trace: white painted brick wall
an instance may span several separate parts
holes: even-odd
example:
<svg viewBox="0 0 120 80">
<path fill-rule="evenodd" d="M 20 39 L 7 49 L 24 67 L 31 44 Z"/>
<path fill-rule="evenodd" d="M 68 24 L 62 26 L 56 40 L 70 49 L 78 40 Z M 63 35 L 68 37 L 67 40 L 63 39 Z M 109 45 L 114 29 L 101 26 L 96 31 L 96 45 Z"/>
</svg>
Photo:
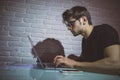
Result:
<svg viewBox="0 0 120 80">
<path fill-rule="evenodd" d="M 61 15 L 65 10 L 74 6 L 79 5 L 86 6 L 90 12 L 92 16 L 93 24 L 98 24 L 107 23 L 111 25 L 113 25 L 114 29 L 115 27 L 120 34 L 120 26 L 119 22 L 120 22 L 119 16 L 120 18 L 119 0 L 113 1 L 114 0 L 105 0 L 107 1 L 101 0 L 0 0 L 0 62 L 4 63 L 8 62 L 19 63 L 35 63 L 36 59 L 33 59 L 33 57 L 31 54 L 31 46 L 29 41 L 28 40 L 27 35 L 30 35 L 32 38 L 35 45 L 38 41 L 41 41 L 49 37 L 52 38 L 58 39 L 63 44 L 65 51 L 66 56 L 70 55 L 68 54 L 73 54 L 80 55 L 81 51 L 81 44 L 82 36 L 74 37 L 72 35 L 70 31 L 68 31 L 64 24 L 62 22 L 62 15 Z"/>
</svg>

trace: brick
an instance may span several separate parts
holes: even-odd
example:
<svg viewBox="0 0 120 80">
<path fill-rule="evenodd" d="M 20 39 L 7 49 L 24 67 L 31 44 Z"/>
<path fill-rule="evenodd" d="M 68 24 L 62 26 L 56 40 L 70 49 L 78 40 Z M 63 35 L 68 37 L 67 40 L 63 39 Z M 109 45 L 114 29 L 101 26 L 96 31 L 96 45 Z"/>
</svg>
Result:
<svg viewBox="0 0 120 80">
<path fill-rule="evenodd" d="M 5 0 L 11 2 L 15 2 L 24 3 L 26 1 L 24 0 Z"/>
<path fill-rule="evenodd" d="M 18 17 L 23 18 L 27 18 L 34 19 L 35 15 L 31 14 L 27 14 L 19 13 L 15 13 L 15 16 Z"/>
<path fill-rule="evenodd" d="M 71 37 L 62 35 L 52 34 L 46 34 L 46 36 L 44 37 L 55 38 L 59 40 L 63 40 L 70 39 L 70 38 Z"/>
<path fill-rule="evenodd" d="M 4 36 L 0 36 L 0 41 L 20 41 L 20 38 L 18 37 L 12 37 Z"/>
<path fill-rule="evenodd" d="M 6 21 L 0 21 L 0 25 L 6 25 L 7 27 L 8 23 L 7 21 Z"/>
<path fill-rule="evenodd" d="M 40 37 L 31 36 L 31 38 L 33 42 L 33 44 L 35 44 L 39 42 L 40 41 L 44 40 L 46 38 Z M 31 48 L 32 46 L 29 40 L 27 39 L 29 38 L 22 38 L 22 42 L 29 42 L 30 46 Z"/>
<path fill-rule="evenodd" d="M 27 9 L 23 8 L 18 7 L 20 8 L 12 7 L 6 7 L 6 10 L 9 11 L 14 12 L 18 12 L 25 13 L 27 11 L 25 10 Z"/>
<path fill-rule="evenodd" d="M 12 47 L 13 46 L 15 46 L 18 47 L 16 46 L 21 47 L 29 47 L 30 46 L 29 42 L 22 42 L 14 41 L 10 41 L 9 40 L 8 45 Z"/>
<path fill-rule="evenodd" d="M 73 53 L 71 49 L 65 49 L 65 53 L 66 57 L 70 54 L 76 54 L 74 53 Z"/>
<path fill-rule="evenodd" d="M 14 27 L 10 26 L 8 27 L 4 27 L 4 30 L 7 31 L 16 31 L 21 32 L 25 32 L 25 28 L 23 27 Z"/>
<path fill-rule="evenodd" d="M 43 20 L 43 24 L 46 25 L 46 24 L 53 25 L 61 25 L 63 23 L 58 22 L 60 21 L 52 20 Z"/>
<path fill-rule="evenodd" d="M 30 53 L 31 55 L 31 49 L 32 47 L 21 47 L 20 49 L 21 53 Z M 30 43 L 29 41 L 29 45 L 31 46 Z"/>
<path fill-rule="evenodd" d="M 26 28 L 25 31 L 28 32 L 38 33 L 43 34 L 45 33 L 45 30 L 40 28 Z"/>
<path fill-rule="evenodd" d="M 7 16 L 14 17 L 14 12 L 8 11 L 1 11 L 0 14 L 2 16 Z"/>
<path fill-rule="evenodd" d="M 46 3 L 42 0 L 35 0 L 37 1 L 31 0 L 26 0 L 26 3 L 29 4 L 42 5 L 43 5 Z"/>
<path fill-rule="evenodd" d="M 0 6 L 7 6 L 7 2 L 5 1 L 0 1 Z"/>
<path fill-rule="evenodd" d="M 12 47 L 4 46 L 0 46 L 0 51 L 18 51 L 19 49 L 19 47 Z"/>
<path fill-rule="evenodd" d="M 31 58 L 25 57 L 23 58 L 22 59 L 22 63 L 29 64 L 35 64 L 36 63 L 36 59 L 35 58 Z"/>
<path fill-rule="evenodd" d="M 47 15 L 52 16 L 57 16 L 62 17 L 62 15 L 63 11 L 57 10 L 53 12 L 53 10 L 49 10 L 47 13 Z"/>
<path fill-rule="evenodd" d="M 66 31 L 54 30 L 49 30 L 49 34 L 58 34 L 65 35 L 65 33 Z"/>
<path fill-rule="evenodd" d="M 0 56 L 9 56 L 10 54 L 10 52 L 8 51 L 0 51 Z"/>
<path fill-rule="evenodd" d="M 48 10 L 48 8 L 43 4 L 39 5 L 31 4 L 29 8 L 31 9 L 38 10 Z"/>
<path fill-rule="evenodd" d="M 53 26 L 48 24 L 44 25 L 41 23 L 32 23 L 31 26 L 32 28 L 36 28 L 45 29 L 51 29 L 52 27 Z"/>
<path fill-rule="evenodd" d="M 48 13 L 48 10 L 37 10 L 31 9 L 27 9 L 27 12 L 25 13 L 34 14 L 39 15 L 37 14 L 41 15 L 44 15 Z"/>
<path fill-rule="evenodd" d="M 46 1 L 45 5 L 48 6 L 60 7 L 64 5 L 62 4 L 58 4 L 58 3 L 54 1 L 50 2 Z"/>
<path fill-rule="evenodd" d="M 0 32 L 3 31 L 4 25 L 0 25 Z"/>
<path fill-rule="evenodd" d="M 81 42 L 83 37 L 81 35 L 74 37 L 73 35 L 72 38 L 71 37 L 72 41 L 80 41 Z"/>
<path fill-rule="evenodd" d="M 72 45 L 72 50 L 80 50 L 81 52 L 81 44 L 76 45 L 78 46 L 74 45 Z"/>
<path fill-rule="evenodd" d="M 12 57 L 0 56 L 0 61 L 7 62 L 14 62 L 12 61 L 16 62 L 20 62 L 22 60 L 18 57 L 14 57 L 10 56 Z"/>
<path fill-rule="evenodd" d="M 67 39 L 63 40 L 62 39 L 63 44 L 67 45 L 71 45 L 71 47 L 73 42 L 70 40 L 65 40 Z"/>
<path fill-rule="evenodd" d="M 8 46 L 7 42 L 5 41 L 0 41 L 0 46 Z"/>
<path fill-rule="evenodd" d="M 26 23 L 18 22 L 10 22 L 9 26 L 10 24 L 10 26 L 19 27 L 30 27 L 30 24 Z"/>
<path fill-rule="evenodd" d="M 24 3 L 17 2 L 13 2 L 9 1 L 7 4 L 8 7 L 14 7 L 21 8 L 25 8 L 29 7 L 29 5 Z"/>
<path fill-rule="evenodd" d="M 72 49 L 72 45 L 68 44 L 64 44 L 64 41 L 63 43 L 64 49 L 70 49 L 68 50 Z"/>
<path fill-rule="evenodd" d="M 36 19 L 31 19 L 25 18 L 22 20 L 26 23 L 42 23 L 44 21 L 39 19 L 38 20 Z"/>
<path fill-rule="evenodd" d="M 52 30 L 57 31 L 55 30 L 59 31 L 57 30 L 62 31 L 64 31 L 62 32 L 66 31 L 64 32 L 69 34 L 66 26 L 64 25 L 55 25 L 57 26 L 52 26 Z"/>
<path fill-rule="evenodd" d="M 6 6 L 0 6 L 0 10 L 1 12 L 4 11 L 5 7 Z"/>
<path fill-rule="evenodd" d="M 64 10 L 69 9 L 74 6 L 77 6 L 72 3 L 67 4 L 65 3 L 64 3 L 63 6 L 63 7 L 66 9 Z"/>
<path fill-rule="evenodd" d="M 47 14 L 41 15 L 37 14 L 39 15 L 36 15 L 36 19 L 40 19 L 49 20 L 47 19 L 52 20 L 57 20 L 55 15 L 53 16 L 47 16 Z M 49 15 L 50 15 L 50 14 L 49 13 Z"/>
<path fill-rule="evenodd" d="M 13 51 L 11 51 L 10 56 L 18 57 L 16 56 L 23 57 L 31 57 L 32 55 L 32 54 L 27 52 L 25 53 Z"/>
<path fill-rule="evenodd" d="M 70 2 L 74 5 L 72 6 L 77 5 L 85 6 L 83 4 L 83 2 L 85 0 L 78 1 L 80 0 L 73 0 Z"/>
<path fill-rule="evenodd" d="M 29 42 L 28 37 L 22 37 L 21 40 L 23 42 Z"/>
<path fill-rule="evenodd" d="M 11 31 L 13 32 L 9 32 L 9 35 L 13 37 L 13 36 L 16 37 L 27 37 L 28 33 L 23 32 Z"/>
<path fill-rule="evenodd" d="M 43 39 L 44 35 L 43 33 L 32 33 L 31 36 L 34 37 L 42 37 Z"/>
<path fill-rule="evenodd" d="M 9 34 L 9 32 L 7 31 L 1 31 L 0 34 L 2 36 L 8 36 Z"/>
<path fill-rule="evenodd" d="M 70 3 L 68 4 L 72 3 L 72 1 L 76 2 L 73 0 L 56 0 L 57 3 L 61 4 L 65 3 L 66 4 Z M 75 0 L 79 2 L 81 1 L 77 0 Z M 53 1 L 54 1 L 55 0 L 53 0 Z"/>
<path fill-rule="evenodd" d="M 51 6 L 49 8 L 50 11 L 55 11 L 61 13 L 65 10 L 64 7 L 60 6 L 62 7 L 57 6 L 59 7 L 55 6 L 57 7 Z"/>
<path fill-rule="evenodd" d="M 8 16 L 6 17 L 1 17 L 0 20 L 4 21 L 15 22 L 22 22 L 22 18 L 15 18 Z"/>
</svg>

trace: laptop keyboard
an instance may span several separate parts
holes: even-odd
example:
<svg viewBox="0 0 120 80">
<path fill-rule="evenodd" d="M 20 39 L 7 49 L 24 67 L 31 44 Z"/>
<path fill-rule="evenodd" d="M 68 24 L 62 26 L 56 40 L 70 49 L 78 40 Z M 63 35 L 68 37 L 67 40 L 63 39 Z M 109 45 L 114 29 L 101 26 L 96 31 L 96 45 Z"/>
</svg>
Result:
<svg viewBox="0 0 120 80">
<path fill-rule="evenodd" d="M 49 67 L 54 68 L 56 66 L 52 63 L 43 63 L 45 67 Z"/>
<path fill-rule="evenodd" d="M 55 68 L 56 67 L 55 64 L 51 63 L 43 63 L 43 66 L 47 68 Z M 57 67 L 58 68 L 68 68 L 68 67 L 62 64 Z M 37 67 L 40 68 L 41 68 L 41 65 L 37 63 Z"/>
</svg>

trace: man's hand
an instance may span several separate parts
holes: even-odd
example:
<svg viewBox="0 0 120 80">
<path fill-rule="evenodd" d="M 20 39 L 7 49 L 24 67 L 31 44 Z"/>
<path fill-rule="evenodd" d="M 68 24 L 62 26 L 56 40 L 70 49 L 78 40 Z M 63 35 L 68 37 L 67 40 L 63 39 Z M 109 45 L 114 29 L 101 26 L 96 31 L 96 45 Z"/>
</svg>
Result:
<svg viewBox="0 0 120 80">
<path fill-rule="evenodd" d="M 76 63 L 77 62 L 73 60 L 66 57 L 64 57 L 60 55 L 59 55 L 54 58 L 54 62 L 53 62 L 56 66 L 56 67 L 60 65 L 61 64 L 63 64 L 69 67 L 73 68 Z"/>
</svg>

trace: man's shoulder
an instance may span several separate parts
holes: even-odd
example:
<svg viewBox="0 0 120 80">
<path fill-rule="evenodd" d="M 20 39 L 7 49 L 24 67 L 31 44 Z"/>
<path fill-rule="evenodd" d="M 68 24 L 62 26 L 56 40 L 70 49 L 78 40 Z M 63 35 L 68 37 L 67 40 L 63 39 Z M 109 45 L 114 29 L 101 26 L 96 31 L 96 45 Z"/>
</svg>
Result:
<svg viewBox="0 0 120 80">
<path fill-rule="evenodd" d="M 106 28 L 110 29 L 114 29 L 111 25 L 107 24 L 103 24 L 94 26 L 96 28 L 106 29 Z"/>
<path fill-rule="evenodd" d="M 115 28 L 108 24 L 100 24 L 102 25 L 97 25 L 94 27 L 96 30 L 96 31 L 104 33 L 110 33 L 114 32 L 117 33 L 117 30 L 116 32 Z"/>
</svg>

